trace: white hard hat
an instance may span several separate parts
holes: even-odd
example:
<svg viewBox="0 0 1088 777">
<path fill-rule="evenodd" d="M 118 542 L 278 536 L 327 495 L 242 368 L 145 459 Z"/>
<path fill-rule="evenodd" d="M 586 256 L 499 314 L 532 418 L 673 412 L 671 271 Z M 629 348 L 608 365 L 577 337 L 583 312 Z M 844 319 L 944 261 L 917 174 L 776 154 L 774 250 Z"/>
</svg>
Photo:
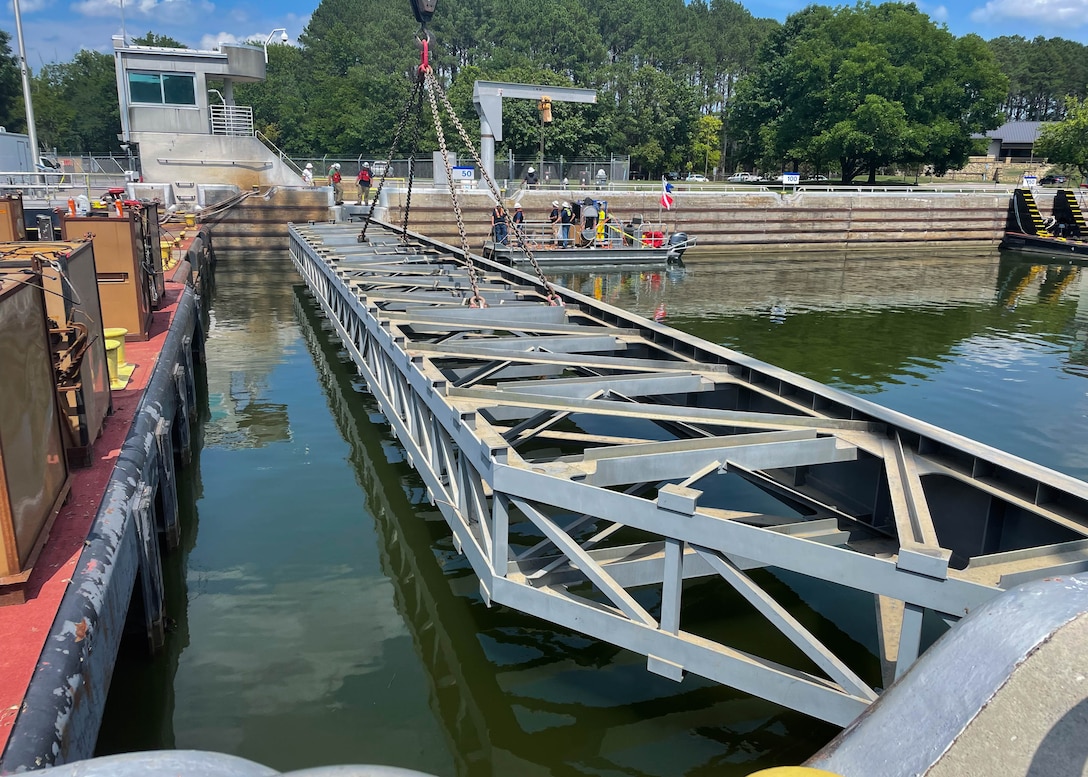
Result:
<svg viewBox="0 0 1088 777">
<path fill-rule="evenodd" d="M 563 207 L 569 207 L 569 202 L 565 201 L 562 204 Z"/>
<path fill-rule="evenodd" d="M 532 173 L 536 171 L 535 170 L 533 166 L 529 166 L 531 167 L 528 167 L 528 173 Z"/>
<path fill-rule="evenodd" d="M 334 163 L 333 166 L 334 169 L 340 169 L 341 167 L 340 163 Z"/>
<path fill-rule="evenodd" d="M 362 166 L 363 168 L 368 169 L 369 169 L 370 166 L 368 162 L 364 162 Z"/>
<path fill-rule="evenodd" d="M 559 201 L 553 201 L 552 203 L 553 207 L 559 207 L 560 204 Z"/>
<path fill-rule="evenodd" d="M 521 209 L 522 207 L 521 203 L 520 202 L 516 202 L 514 207 L 516 208 L 514 209 Z"/>
<path fill-rule="evenodd" d="M 308 162 L 305 166 L 306 168 L 311 169 L 312 169 L 313 165 L 311 165 L 313 164 Z"/>
</svg>

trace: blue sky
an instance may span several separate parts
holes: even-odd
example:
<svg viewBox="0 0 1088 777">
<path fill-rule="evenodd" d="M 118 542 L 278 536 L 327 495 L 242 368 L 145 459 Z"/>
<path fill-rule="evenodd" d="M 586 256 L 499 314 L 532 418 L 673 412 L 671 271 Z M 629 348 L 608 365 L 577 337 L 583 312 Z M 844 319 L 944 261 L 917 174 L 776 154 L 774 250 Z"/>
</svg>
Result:
<svg viewBox="0 0 1088 777">
<path fill-rule="evenodd" d="M 124 29 L 130 37 L 151 31 L 171 36 L 194 48 L 214 49 L 220 41 L 233 42 L 255 39 L 265 40 L 275 28 L 285 28 L 294 42 L 305 26 L 318 0 L 295 1 L 271 0 L 123 0 Z M 958 36 L 973 32 L 987 39 L 1002 35 L 1060 37 L 1088 44 L 1088 0 L 929 0 L 917 4 L 926 14 Z M 82 47 L 108 52 L 112 50 L 112 36 L 122 32 L 122 0 L 19 0 L 28 62 L 34 72 L 47 62 L 68 61 Z M 752 0 L 743 3 L 754 16 L 781 19 L 809 4 L 803 0 Z M 0 27 L 11 33 L 15 51 L 13 10 L 10 4 Z M 384 0 L 403 4 L 405 15 L 410 14 L 409 0 Z"/>
</svg>

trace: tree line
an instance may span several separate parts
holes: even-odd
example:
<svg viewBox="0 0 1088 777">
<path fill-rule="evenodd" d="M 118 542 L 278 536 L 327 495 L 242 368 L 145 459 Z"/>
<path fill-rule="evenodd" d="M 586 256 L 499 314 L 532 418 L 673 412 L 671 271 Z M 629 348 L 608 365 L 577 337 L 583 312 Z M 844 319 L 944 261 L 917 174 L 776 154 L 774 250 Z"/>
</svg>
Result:
<svg viewBox="0 0 1088 777">
<path fill-rule="evenodd" d="M 1061 121 L 1072 103 L 1088 96 L 1088 58 L 1085 45 L 1061 39 L 955 37 L 911 4 L 893 2 L 834 7 L 810 6 L 781 22 L 756 17 L 732 0 L 442 0 L 430 26 L 435 41 L 430 61 L 470 134 L 479 134 L 471 90 L 476 79 L 592 88 L 598 92 L 596 104 L 552 103 L 553 122 L 544 129 L 547 158 L 607 157 L 608 153 L 629 153 L 635 168 L 651 177 L 668 170 L 838 169 L 846 181 L 888 164 L 933 166 L 937 171 L 959 167 L 976 147 L 969 136 L 998 126 L 1003 119 Z M 383 157 L 392 145 L 419 58 L 418 27 L 405 1 L 321 0 L 295 46 L 270 44 L 266 82 L 235 85 L 235 101 L 253 107 L 256 126 L 291 156 Z M 45 146 L 72 153 L 116 151 L 120 126 L 112 55 L 84 49 L 67 62 L 46 65 L 31 76 L 39 141 Z M 504 104 L 504 139 L 495 152 L 531 159 L 538 153 L 543 126 L 535 103 L 508 99 Z M 0 29 L 0 122 L 11 131 L 25 131 L 19 71 L 8 34 Z M 412 117 L 400 140 L 399 155 L 436 148 L 436 134 L 424 100 L 423 117 Z M 179 46 L 178 41 L 150 32 L 133 44 Z"/>
</svg>

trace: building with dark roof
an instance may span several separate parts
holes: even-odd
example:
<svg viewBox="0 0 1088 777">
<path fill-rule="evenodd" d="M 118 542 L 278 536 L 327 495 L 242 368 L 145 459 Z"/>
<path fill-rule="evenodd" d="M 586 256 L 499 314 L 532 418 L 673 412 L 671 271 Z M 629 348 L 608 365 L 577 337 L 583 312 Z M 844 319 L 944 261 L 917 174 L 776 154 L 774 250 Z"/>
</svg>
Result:
<svg viewBox="0 0 1088 777">
<path fill-rule="evenodd" d="M 989 142 L 987 156 L 1000 161 L 1011 162 L 1032 160 L 1034 156 L 1034 145 L 1039 136 L 1039 132 L 1043 122 L 1033 121 L 1014 121 L 1006 123 L 998 128 L 976 136 L 980 138 L 987 138 Z"/>
</svg>

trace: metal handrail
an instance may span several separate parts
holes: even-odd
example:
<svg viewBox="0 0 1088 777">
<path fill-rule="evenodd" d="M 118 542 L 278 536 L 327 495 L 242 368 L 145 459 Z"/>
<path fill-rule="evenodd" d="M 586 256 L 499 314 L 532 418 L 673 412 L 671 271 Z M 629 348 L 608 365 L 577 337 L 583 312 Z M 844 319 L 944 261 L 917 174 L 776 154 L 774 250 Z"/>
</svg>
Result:
<svg viewBox="0 0 1088 777">
<path fill-rule="evenodd" d="M 128 182 L 123 174 L 100 173 L 40 172 L 13 171 L 0 173 L 0 192 L 7 194 L 20 194 L 26 198 L 41 199 L 64 199 L 82 194 L 91 199 L 98 197 L 109 189 L 125 186 Z"/>
<path fill-rule="evenodd" d="M 606 222 L 603 237 L 593 237 L 593 244 L 600 246 L 624 243 L 629 247 L 638 248 L 661 248 L 670 232 L 664 223 L 645 221 L 618 221 Z M 535 249 L 547 248 L 557 244 L 560 222 L 532 221 L 527 220 L 521 224 L 522 233 L 526 242 Z M 580 223 L 569 225 L 583 234 L 587 229 Z M 516 239 L 511 225 L 511 230 L 508 240 L 512 242 Z M 626 230 L 628 226 L 633 227 L 630 233 Z"/>
<path fill-rule="evenodd" d="M 210 111 L 211 131 L 213 135 L 241 136 L 246 137 L 253 136 L 254 132 L 252 107 L 220 104 L 211 104 Z"/>
<path fill-rule="evenodd" d="M 262 132 L 258 129 L 254 129 L 254 136 L 259 140 L 267 147 L 278 155 L 279 160 L 301 177 L 303 172 L 301 167 L 296 163 L 272 141 Z"/>
</svg>

